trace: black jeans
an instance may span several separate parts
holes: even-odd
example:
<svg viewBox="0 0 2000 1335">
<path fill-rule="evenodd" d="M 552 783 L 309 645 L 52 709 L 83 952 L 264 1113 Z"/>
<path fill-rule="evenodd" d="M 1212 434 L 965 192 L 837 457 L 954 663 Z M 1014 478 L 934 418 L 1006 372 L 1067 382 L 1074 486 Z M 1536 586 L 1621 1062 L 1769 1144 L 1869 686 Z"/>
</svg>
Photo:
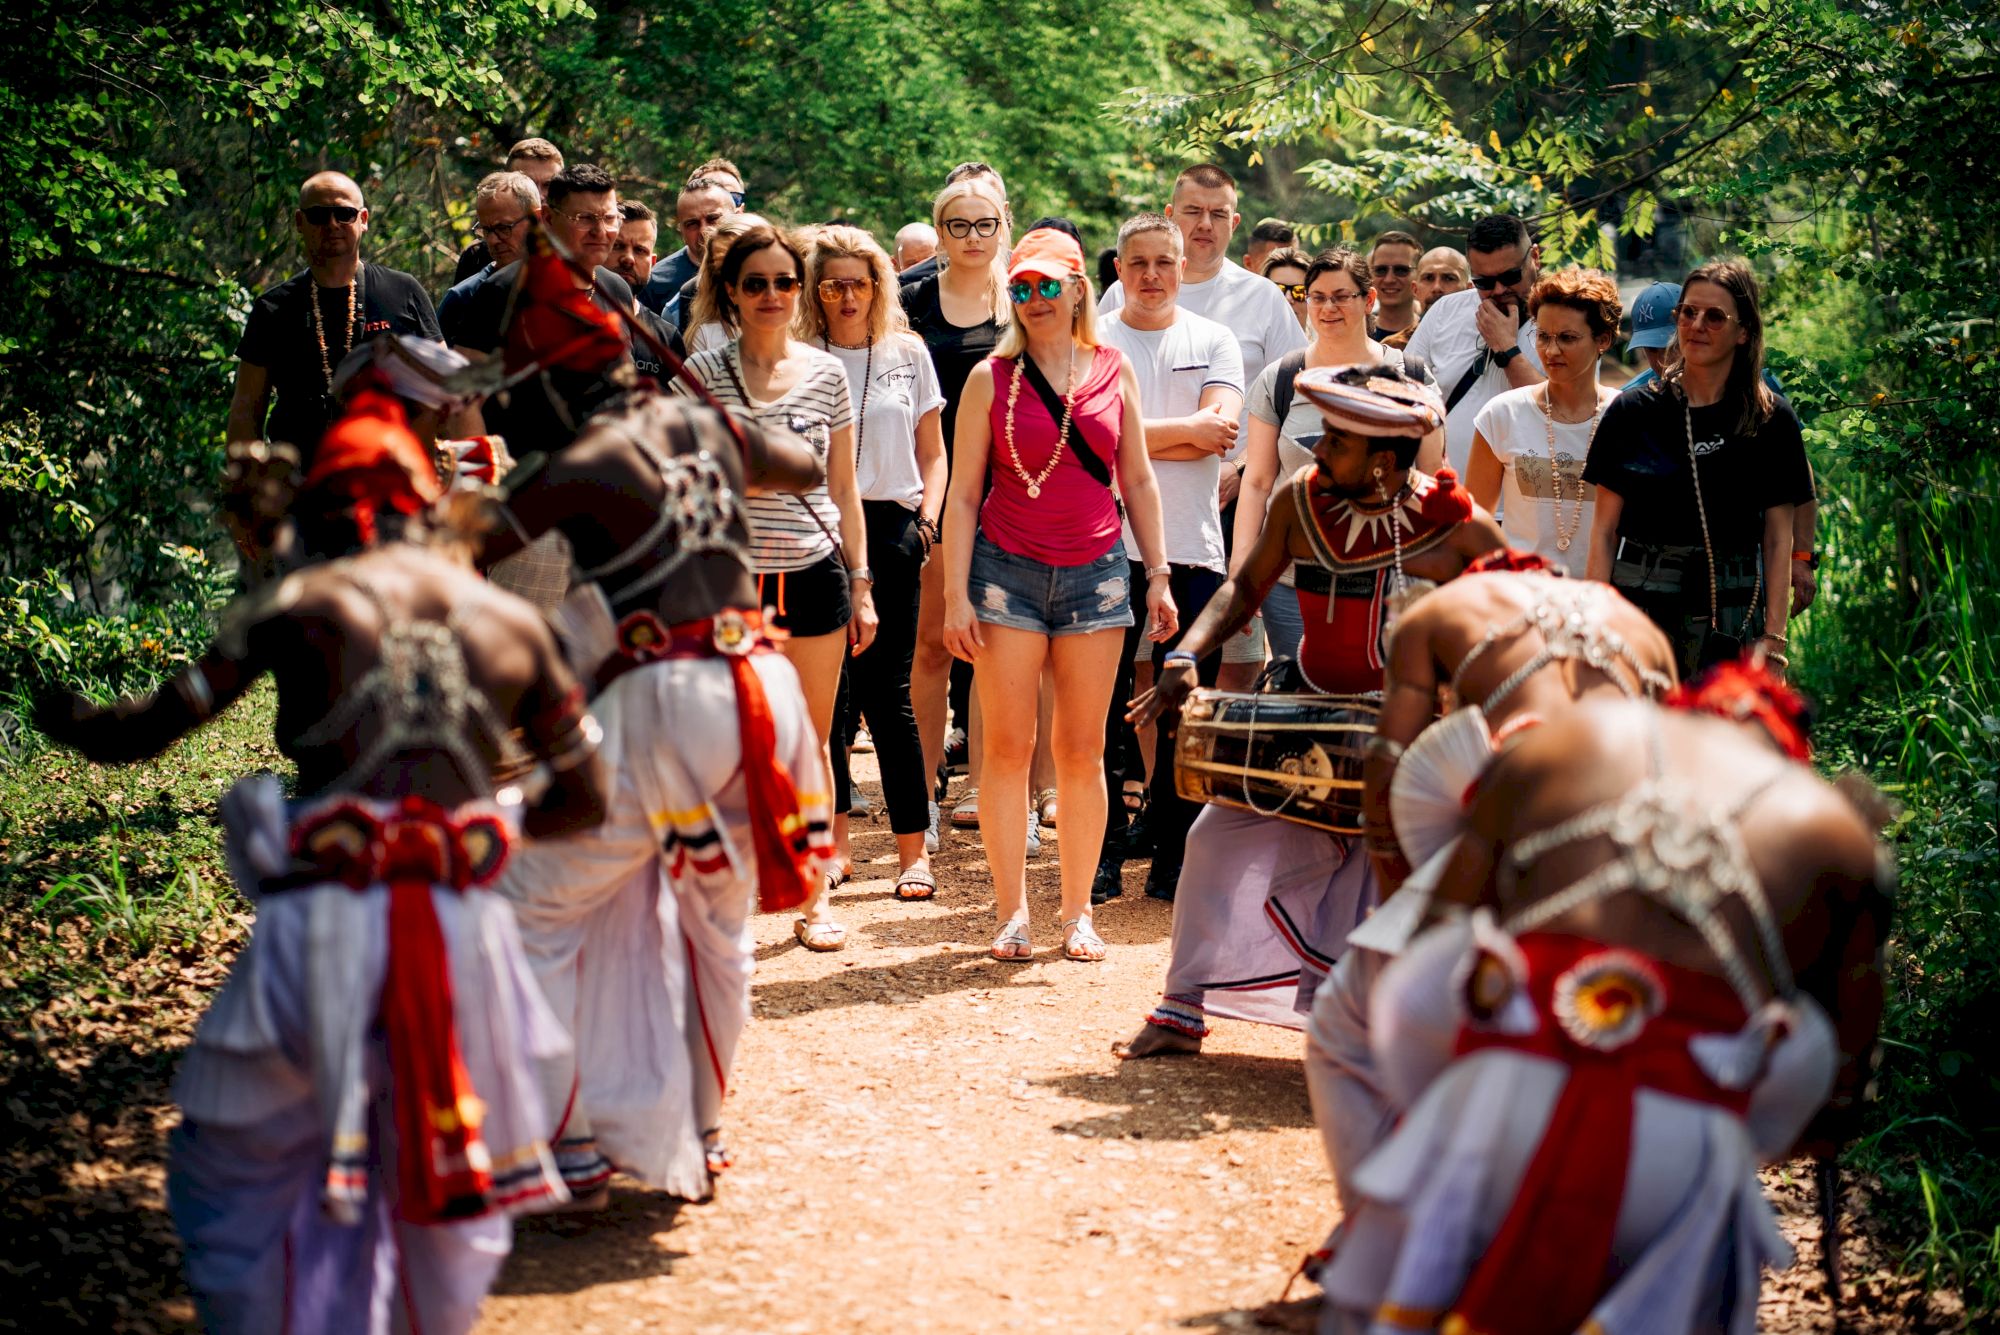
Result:
<svg viewBox="0 0 2000 1335">
<path fill-rule="evenodd" d="M 1617 549 L 1609 583 L 1649 617 L 1668 636 L 1682 680 L 1692 680 L 1717 657 L 1732 658 L 1762 635 L 1767 597 L 1760 583 L 1762 551 L 1719 555 L 1715 592 L 1716 628 L 1724 638 L 1717 637 L 1711 629 L 1708 554 L 1703 547 L 1648 544 L 1622 539 Z"/>
<path fill-rule="evenodd" d="M 1143 564 L 1131 563 L 1133 626 L 1128 628 L 1107 725 L 1105 750 L 1107 783 L 1112 798 L 1108 830 L 1121 831 L 1130 818 L 1117 798 L 1125 780 L 1145 778 L 1134 730 L 1123 717 L 1134 690 L 1134 660 L 1147 627 L 1147 585 Z M 1183 857 L 1186 834 L 1201 806 L 1181 798 L 1175 790 L 1173 760 L 1179 715 L 1166 715 L 1157 720 L 1154 771 L 1150 787 L 1148 826 L 1154 842 L 1156 866 L 1178 867 Z M 1157 672 L 1167 652 L 1176 647 L 1223 582 L 1222 574 L 1199 567 L 1175 564 L 1170 567 L 1169 584 L 1179 613 L 1180 629 L 1171 640 L 1152 645 L 1151 659 Z M 1220 650 L 1200 660 L 1196 670 L 1200 684 L 1213 687 L 1220 669 Z"/>
<path fill-rule="evenodd" d="M 853 729 L 844 721 L 851 715 L 865 722 L 874 741 L 892 831 L 899 835 L 922 833 L 928 828 L 929 789 L 911 697 L 911 675 L 917 631 L 924 548 L 916 524 L 916 514 L 893 501 L 863 501 L 869 565 L 874 575 L 873 599 L 880 625 L 870 648 L 844 665 L 841 701 L 837 705 L 835 739 L 851 736 Z M 850 802 L 850 780 L 845 745 L 832 747 L 835 812 L 845 812 Z"/>
</svg>

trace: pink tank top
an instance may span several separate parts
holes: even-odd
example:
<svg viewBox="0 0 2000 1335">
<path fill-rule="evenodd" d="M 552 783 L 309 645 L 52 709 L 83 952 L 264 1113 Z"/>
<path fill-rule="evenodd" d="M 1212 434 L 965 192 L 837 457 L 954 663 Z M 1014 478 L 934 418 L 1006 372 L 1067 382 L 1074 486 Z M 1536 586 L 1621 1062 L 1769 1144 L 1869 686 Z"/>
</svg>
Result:
<svg viewBox="0 0 2000 1335">
<path fill-rule="evenodd" d="M 1034 497 L 1016 470 L 1006 439 L 1007 400 L 1015 369 L 1014 360 L 989 359 L 995 386 L 991 412 L 990 489 L 979 516 L 982 530 L 991 541 L 1009 553 L 1056 566 L 1084 565 L 1102 558 L 1119 542 L 1121 526 L 1115 489 L 1117 449 L 1122 427 L 1121 356 L 1115 349 L 1099 345 L 1087 373 L 1072 392 L 1072 424 L 1067 448 Z M 1040 476 L 1055 449 L 1059 426 L 1024 375 L 1014 410 L 1014 438 L 1021 468 L 1032 478 Z M 1113 486 L 1106 486 L 1078 463 L 1077 450 L 1090 449 L 1111 475 Z"/>
</svg>

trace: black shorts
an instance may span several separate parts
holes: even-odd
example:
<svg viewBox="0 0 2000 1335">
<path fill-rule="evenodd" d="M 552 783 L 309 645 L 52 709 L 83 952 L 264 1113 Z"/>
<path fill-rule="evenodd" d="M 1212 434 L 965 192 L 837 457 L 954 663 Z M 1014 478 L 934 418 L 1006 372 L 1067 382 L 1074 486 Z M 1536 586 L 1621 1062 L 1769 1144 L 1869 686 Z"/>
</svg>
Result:
<svg viewBox="0 0 2000 1335">
<path fill-rule="evenodd" d="M 796 571 L 757 574 L 759 603 L 766 613 L 766 624 L 800 638 L 830 634 L 847 626 L 852 616 L 848 573 L 835 552 L 814 564 Z"/>
</svg>

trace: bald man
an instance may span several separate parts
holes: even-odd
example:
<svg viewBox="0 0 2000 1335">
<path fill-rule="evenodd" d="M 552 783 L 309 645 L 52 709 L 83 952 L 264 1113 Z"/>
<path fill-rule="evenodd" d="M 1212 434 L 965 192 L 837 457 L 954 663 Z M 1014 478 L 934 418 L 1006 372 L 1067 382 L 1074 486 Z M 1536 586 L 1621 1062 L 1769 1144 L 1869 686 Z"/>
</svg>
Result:
<svg viewBox="0 0 2000 1335">
<path fill-rule="evenodd" d="M 1414 294 L 1426 310 L 1438 299 L 1466 288 L 1470 282 L 1469 262 L 1462 252 L 1447 246 L 1439 246 L 1425 252 L 1419 261 Z"/>
<path fill-rule="evenodd" d="M 327 170 L 309 177 L 301 187 L 293 218 L 308 268 L 263 293 L 255 303 L 236 350 L 238 371 L 226 429 L 230 442 L 264 439 L 293 443 L 308 464 L 335 411 L 332 383 L 335 369 L 354 346 L 385 333 L 442 342 L 433 306 L 421 284 L 405 273 L 362 262 L 360 251 L 370 216 L 359 184 L 344 174 Z"/>
<path fill-rule="evenodd" d="M 923 222 L 913 222 L 903 226 L 896 234 L 893 262 L 899 273 L 933 257 L 937 249 L 938 237 L 934 226 Z"/>
</svg>

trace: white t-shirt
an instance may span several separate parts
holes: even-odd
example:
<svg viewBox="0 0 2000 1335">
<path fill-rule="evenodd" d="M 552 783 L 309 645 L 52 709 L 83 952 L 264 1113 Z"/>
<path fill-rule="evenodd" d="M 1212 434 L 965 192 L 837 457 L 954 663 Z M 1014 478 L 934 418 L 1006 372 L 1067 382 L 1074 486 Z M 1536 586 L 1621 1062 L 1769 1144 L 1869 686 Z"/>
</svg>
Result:
<svg viewBox="0 0 2000 1335">
<path fill-rule="evenodd" d="M 1294 393 L 1283 424 L 1276 423 L 1276 385 L 1279 363 L 1275 361 L 1255 378 L 1247 399 L 1250 416 L 1260 421 L 1279 426 L 1277 472 L 1267 504 L 1267 514 L 1282 490 L 1300 468 L 1314 463 L 1313 449 L 1327 429 L 1325 418 L 1308 397 Z M 1381 360 L 1400 369 L 1405 365 L 1403 351 L 1384 346 Z M 1294 565 L 1288 562 L 1280 582 L 1290 586 L 1294 581 Z"/>
<path fill-rule="evenodd" d="M 1102 342 L 1123 352 L 1132 365 L 1140 391 L 1141 416 L 1148 419 L 1191 416 L 1199 409 L 1202 392 L 1212 384 L 1243 392 L 1243 363 L 1236 338 L 1222 324 L 1177 308 L 1174 323 L 1162 330 L 1136 330 L 1114 315 L 1098 325 Z M 1211 455 L 1197 460 L 1152 460 L 1162 504 L 1167 560 L 1173 564 L 1197 566 L 1221 572 L 1226 568 L 1218 499 L 1220 459 Z M 1123 536 L 1128 554 L 1140 550 L 1127 520 Z"/>
<path fill-rule="evenodd" d="M 1177 309 L 1213 320 L 1228 329 L 1237 339 L 1246 384 L 1273 362 L 1295 349 L 1305 346 L 1307 340 L 1290 303 L 1274 282 L 1226 260 L 1216 276 L 1201 283 L 1183 282 L 1177 300 Z M 1126 298 L 1121 283 L 1113 282 L 1099 302 L 1099 315 L 1107 315 L 1123 307 Z M 1245 444 L 1241 438 L 1229 457 L 1236 458 Z M 1240 425 L 1247 427 L 1247 410 L 1240 418 Z"/>
<path fill-rule="evenodd" d="M 739 388 L 741 372 L 737 345 L 730 341 L 720 348 L 697 353 L 687 359 L 688 369 L 723 406 L 746 409 L 766 432 L 787 431 L 804 441 L 823 462 L 828 458 L 832 432 L 852 423 L 852 411 L 843 364 L 818 348 L 808 348 L 808 369 L 783 397 L 766 403 L 749 403 Z M 751 565 L 756 574 L 804 570 L 832 554 L 842 519 L 825 482 L 802 494 L 779 493 L 751 496 L 744 501 L 744 516 L 751 540 Z"/>
<path fill-rule="evenodd" d="M 1554 424 L 1554 452 L 1562 499 L 1558 502 L 1550 468 L 1549 423 L 1542 409 L 1542 387 L 1530 386 L 1507 391 L 1491 399 L 1478 413 L 1474 425 L 1503 467 L 1501 526 L 1510 546 L 1540 553 L 1574 577 L 1583 578 L 1587 562 L 1588 540 L 1594 512 L 1595 487 L 1584 483 L 1582 475 L 1597 420 Z M 1599 387 L 1599 414 L 1616 396 L 1616 390 Z M 1558 548 L 1558 532 L 1571 535 L 1567 552 Z M 1584 497 L 1579 514 L 1578 495 Z"/>
<path fill-rule="evenodd" d="M 1473 288 L 1443 296 L 1426 312 L 1406 348 L 1408 355 L 1426 360 L 1444 397 L 1448 398 L 1484 346 L 1475 323 L 1481 295 Z M 1488 402 L 1510 389 L 1506 368 L 1494 365 L 1489 358 L 1485 371 L 1448 413 L 1446 425 L 1446 461 L 1463 477 L 1467 466 L 1477 415 Z M 1516 341 L 1528 364 L 1540 373 L 1542 367 L 1534 347 L 1535 325 L 1531 320 L 1521 326 Z"/>
<path fill-rule="evenodd" d="M 943 407 L 944 400 L 927 346 L 916 335 L 904 334 L 875 344 L 872 349 L 823 345 L 846 369 L 851 401 L 858 426 L 857 480 L 860 498 L 866 501 L 893 501 L 914 512 L 922 505 L 924 487 L 916 460 L 915 429 L 924 414 Z"/>
</svg>

